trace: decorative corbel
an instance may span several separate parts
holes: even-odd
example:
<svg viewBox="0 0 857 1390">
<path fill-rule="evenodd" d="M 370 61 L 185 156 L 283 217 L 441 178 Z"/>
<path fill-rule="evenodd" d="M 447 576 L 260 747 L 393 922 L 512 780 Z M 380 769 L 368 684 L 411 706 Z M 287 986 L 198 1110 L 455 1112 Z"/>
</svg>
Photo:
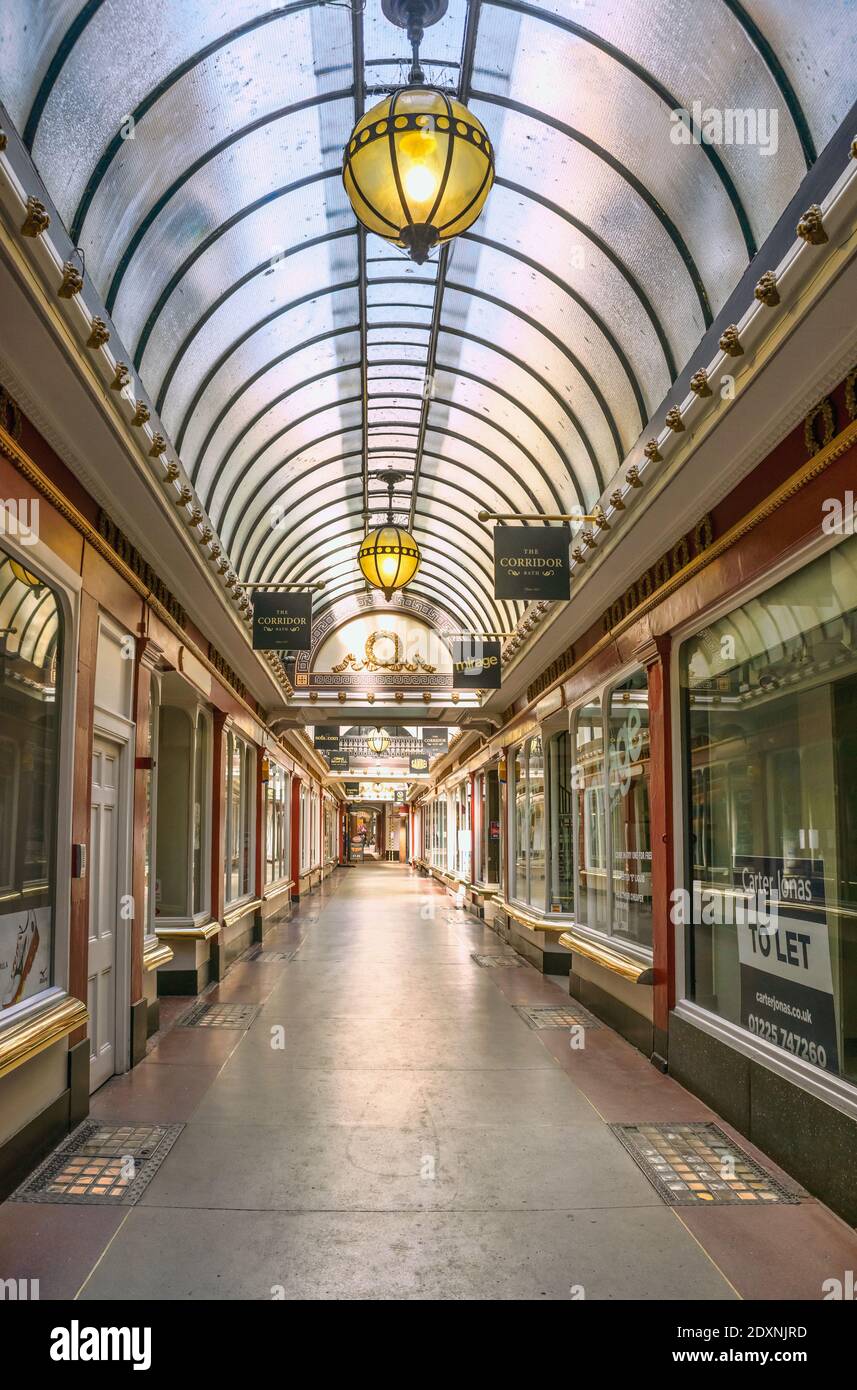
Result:
<svg viewBox="0 0 857 1390">
<path fill-rule="evenodd" d="M 727 356 L 736 357 L 744 354 L 744 349 L 741 343 L 737 326 L 732 324 L 725 329 L 719 341 L 719 345 L 721 349 Z"/>
<path fill-rule="evenodd" d="M 754 297 L 761 303 L 768 307 L 774 307 L 780 303 L 781 299 L 777 287 L 777 277 L 775 272 L 768 270 L 761 276 L 754 289 Z"/>
<path fill-rule="evenodd" d="M 103 319 L 96 315 L 91 321 L 89 337 L 86 342 L 86 347 L 94 350 L 103 347 L 110 340 L 110 333 Z"/>
<path fill-rule="evenodd" d="M 122 362 L 117 362 L 115 366 L 113 379 L 110 384 L 110 389 L 116 391 L 122 391 L 130 382 L 130 373 L 126 364 Z"/>
<path fill-rule="evenodd" d="M 59 298 L 71 299 L 81 292 L 84 283 L 83 275 L 73 262 L 64 262 L 61 283 L 57 293 Z"/>
<path fill-rule="evenodd" d="M 189 485 L 185 484 L 181 488 L 175 501 L 175 505 L 180 508 L 185 507 L 192 501 L 194 495 L 193 490 Z"/>
<path fill-rule="evenodd" d="M 159 432 L 152 435 L 151 445 L 149 451 L 149 457 L 158 458 L 167 450 L 167 443 L 163 435 Z"/>
<path fill-rule="evenodd" d="M 143 402 L 138 400 L 135 405 L 135 411 L 130 421 L 131 427 L 141 427 L 150 419 L 150 411 L 147 405 Z"/>
<path fill-rule="evenodd" d="M 672 431 L 677 433 L 685 431 L 685 426 L 682 419 L 680 408 L 674 405 L 667 413 L 665 417 L 665 423 Z"/>
<path fill-rule="evenodd" d="M 645 444 L 643 452 L 645 457 L 648 461 L 653 463 L 662 461 L 662 455 L 659 450 L 656 439 L 651 439 Z"/>
<path fill-rule="evenodd" d="M 824 228 L 822 210 L 818 204 L 812 204 L 804 213 L 796 226 L 796 235 L 811 245 L 820 245 L 828 242 L 828 235 Z"/>
<path fill-rule="evenodd" d="M 640 476 L 637 465 L 632 465 L 626 473 L 626 482 L 633 488 L 642 488 L 644 484 Z"/>
<path fill-rule="evenodd" d="M 711 396 L 712 394 L 706 369 L 700 367 L 692 376 L 689 383 L 691 391 L 698 397 L 702 398 Z"/>
<path fill-rule="evenodd" d="M 174 461 L 167 461 L 165 468 L 165 472 L 163 480 L 165 486 L 170 485 L 176 481 L 179 477 L 180 473 L 179 465 Z"/>
<path fill-rule="evenodd" d="M 31 194 L 27 199 L 26 206 L 26 216 L 21 228 L 21 234 L 26 237 L 34 238 L 45 232 L 50 224 L 50 217 L 43 202 Z"/>
<path fill-rule="evenodd" d="M 610 496 L 609 501 L 614 510 L 620 511 L 626 509 L 626 505 L 621 490 L 617 488 Z"/>
<path fill-rule="evenodd" d="M 597 526 L 599 530 L 610 530 L 611 528 L 603 508 L 600 504 L 596 504 L 593 510 L 593 514 L 595 518 Z"/>
</svg>

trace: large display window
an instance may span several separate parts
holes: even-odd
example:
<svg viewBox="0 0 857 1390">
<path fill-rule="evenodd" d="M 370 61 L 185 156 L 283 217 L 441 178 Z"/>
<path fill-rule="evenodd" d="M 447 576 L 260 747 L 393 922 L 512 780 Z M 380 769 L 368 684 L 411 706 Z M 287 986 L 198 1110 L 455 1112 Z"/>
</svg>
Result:
<svg viewBox="0 0 857 1390">
<path fill-rule="evenodd" d="M 225 878 L 225 906 L 249 896 L 254 890 L 252 848 L 255 816 L 256 748 L 231 730 L 226 734 L 225 767 L 225 799 L 226 813 L 224 870 Z"/>
<path fill-rule="evenodd" d="M 165 703 L 158 709 L 155 839 L 156 844 L 154 906 L 158 922 L 198 919 L 209 912 L 210 797 L 212 776 L 212 737 L 210 716 L 206 710 Z"/>
<path fill-rule="evenodd" d="M 857 1082 L 857 734 L 857 539 L 849 537 L 828 553 L 724 615 L 682 644 L 679 655 L 687 832 L 685 889 L 676 898 L 673 915 L 686 921 L 688 993 L 695 1003 L 814 1067 Z"/>
<path fill-rule="evenodd" d="M 289 874 L 289 829 L 290 777 L 285 768 L 272 761 L 269 766 L 269 776 L 265 791 L 265 885 L 271 885 L 287 878 Z"/>
<path fill-rule="evenodd" d="M 60 602 L 53 589 L 9 554 L 0 549 L 0 823 L 0 1014 L 54 984 L 53 966 L 56 907 L 55 839 L 58 816 L 57 794 L 64 625 Z"/>
<path fill-rule="evenodd" d="M 581 927 L 615 937 L 649 950 L 652 944 L 651 854 L 649 794 L 649 731 L 647 674 L 639 668 L 618 683 L 594 695 L 572 714 L 571 735 L 575 761 L 571 771 L 575 919 Z"/>
<path fill-rule="evenodd" d="M 477 776 L 477 793 L 479 808 L 479 818 L 477 844 L 478 862 L 476 868 L 477 881 L 484 886 L 500 884 L 500 854 L 501 832 L 500 807 L 500 786 L 497 768 L 489 768 Z"/>
<path fill-rule="evenodd" d="M 470 778 L 466 779 L 458 784 L 453 793 L 453 806 L 455 829 L 453 849 L 454 861 L 454 871 L 461 880 L 469 882 L 471 873 L 471 832 L 472 798 Z"/>
<path fill-rule="evenodd" d="M 510 791 L 509 795 L 512 885 L 511 890 L 514 899 L 542 911 L 546 906 L 546 835 L 544 753 L 541 736 L 535 736 L 519 746 L 510 759 Z"/>
</svg>

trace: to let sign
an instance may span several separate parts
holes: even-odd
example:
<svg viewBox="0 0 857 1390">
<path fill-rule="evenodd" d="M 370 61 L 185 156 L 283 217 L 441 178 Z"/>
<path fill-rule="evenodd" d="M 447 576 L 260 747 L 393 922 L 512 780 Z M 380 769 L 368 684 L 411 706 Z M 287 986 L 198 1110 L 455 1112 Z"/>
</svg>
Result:
<svg viewBox="0 0 857 1390">
<path fill-rule="evenodd" d="M 453 676 L 453 688 L 460 690 L 499 689 L 501 684 L 501 642 L 491 639 L 465 638 L 454 640 L 452 652 Z"/>
<path fill-rule="evenodd" d="M 304 650 L 311 648 L 312 608 L 312 595 L 310 591 L 285 593 L 274 591 L 258 591 L 253 598 L 253 627 L 252 644 L 254 650 Z"/>
<path fill-rule="evenodd" d="M 568 600 L 570 596 L 569 533 L 566 527 L 516 527 L 497 525 L 494 530 L 495 598 L 519 600 Z"/>
</svg>

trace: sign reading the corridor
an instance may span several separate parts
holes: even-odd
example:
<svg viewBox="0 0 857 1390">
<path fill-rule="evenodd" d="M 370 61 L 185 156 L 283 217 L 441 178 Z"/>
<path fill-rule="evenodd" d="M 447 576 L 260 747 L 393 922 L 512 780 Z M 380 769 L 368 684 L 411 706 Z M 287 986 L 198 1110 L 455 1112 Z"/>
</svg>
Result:
<svg viewBox="0 0 857 1390">
<path fill-rule="evenodd" d="M 340 726 L 326 727 L 319 726 L 314 729 L 313 742 L 315 749 L 324 752 L 330 751 L 335 752 L 340 752 Z"/>
<path fill-rule="evenodd" d="M 422 728 L 422 743 L 426 754 L 430 757 L 448 750 L 448 730 L 445 726 L 438 728 Z"/>
<path fill-rule="evenodd" d="M 312 595 L 310 591 L 289 593 L 262 590 L 255 593 L 253 600 L 253 616 L 252 645 L 254 650 L 301 650 L 311 648 L 312 608 Z"/>
<path fill-rule="evenodd" d="M 409 762 L 409 772 L 412 774 L 423 774 L 428 772 L 429 768 L 429 759 L 427 755 L 423 754 L 410 755 Z"/>
<path fill-rule="evenodd" d="M 494 562 L 495 568 L 494 597 L 498 599 L 527 600 L 568 600 L 570 596 L 569 533 L 566 527 L 511 526 L 497 525 L 494 529 Z"/>
<path fill-rule="evenodd" d="M 748 911 L 735 913 L 740 967 L 742 1024 L 752 1033 L 827 1071 L 838 1072 L 837 1038 L 823 865 L 818 861 L 750 856 L 735 856 L 733 872 L 736 894 L 748 904 Z"/>
<path fill-rule="evenodd" d="M 501 684 L 501 643 L 493 639 L 469 638 L 457 638 L 452 643 L 453 690 L 499 689 Z"/>
<path fill-rule="evenodd" d="M 350 757 L 348 753 L 344 752 L 327 750 L 325 755 L 331 771 L 350 771 Z"/>
</svg>

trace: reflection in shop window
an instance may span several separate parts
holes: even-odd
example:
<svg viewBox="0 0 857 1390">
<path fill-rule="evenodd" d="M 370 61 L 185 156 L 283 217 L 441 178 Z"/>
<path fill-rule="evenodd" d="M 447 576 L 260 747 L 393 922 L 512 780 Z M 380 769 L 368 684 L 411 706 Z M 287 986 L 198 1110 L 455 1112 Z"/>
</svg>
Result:
<svg viewBox="0 0 857 1390">
<path fill-rule="evenodd" d="M 225 872 L 225 900 L 227 905 L 249 895 L 253 888 L 252 861 L 251 851 L 253 826 L 255 815 L 255 779 L 256 757 L 255 748 L 231 731 L 226 735 L 225 790 L 226 815 Z"/>
<path fill-rule="evenodd" d="M 649 947 L 652 943 L 651 852 L 649 798 L 649 734 L 647 673 L 641 668 L 612 690 L 610 696 L 608 774 L 610 816 L 612 876 L 612 932 Z"/>
<path fill-rule="evenodd" d="M 496 768 L 490 768 L 480 775 L 478 784 L 480 807 L 480 863 L 477 870 L 479 883 L 494 885 L 499 884 L 500 878 L 500 794 L 498 773 Z"/>
<path fill-rule="evenodd" d="M 155 860 L 154 910 L 156 919 L 188 919 L 204 915 L 209 909 L 208 871 L 208 853 L 212 756 L 210 716 L 202 708 L 191 709 L 162 703 L 157 712 L 157 757 L 155 835 L 156 851 Z"/>
<path fill-rule="evenodd" d="M 289 868 L 288 857 L 288 819 L 289 775 L 282 766 L 271 761 L 269 771 L 269 778 L 266 788 L 266 835 L 265 878 L 266 884 L 272 884 L 287 877 Z"/>
<path fill-rule="evenodd" d="M 58 692 L 61 687 L 62 614 L 53 589 L 0 550 L 0 1012 L 51 986 L 55 901 L 54 846 L 57 817 L 57 775 L 59 728 Z"/>
<path fill-rule="evenodd" d="M 512 833 L 512 863 L 514 867 L 513 897 L 523 903 L 544 911 L 546 892 L 545 798 L 544 757 L 542 739 L 536 735 L 517 749 L 511 764 L 511 785 L 510 802 L 513 808 Z"/>
<path fill-rule="evenodd" d="M 574 848 L 576 872 L 576 919 L 580 925 L 599 931 L 608 931 L 606 824 L 604 784 L 604 746 L 600 699 L 595 698 L 575 713 L 573 730 L 575 761 L 572 775 Z"/>
<path fill-rule="evenodd" d="M 573 813 L 571 775 L 572 762 L 570 735 L 565 729 L 551 738 L 548 744 L 548 802 L 550 809 L 550 844 L 551 876 L 549 908 L 553 913 L 572 913 L 574 906 L 573 848 Z"/>
<path fill-rule="evenodd" d="M 783 1052 L 857 1082 L 857 738 L 857 542 L 852 538 L 722 618 L 682 645 L 681 662 L 689 832 L 687 845 L 689 981 L 691 996 L 699 1005 L 744 1028 Z"/>
</svg>

